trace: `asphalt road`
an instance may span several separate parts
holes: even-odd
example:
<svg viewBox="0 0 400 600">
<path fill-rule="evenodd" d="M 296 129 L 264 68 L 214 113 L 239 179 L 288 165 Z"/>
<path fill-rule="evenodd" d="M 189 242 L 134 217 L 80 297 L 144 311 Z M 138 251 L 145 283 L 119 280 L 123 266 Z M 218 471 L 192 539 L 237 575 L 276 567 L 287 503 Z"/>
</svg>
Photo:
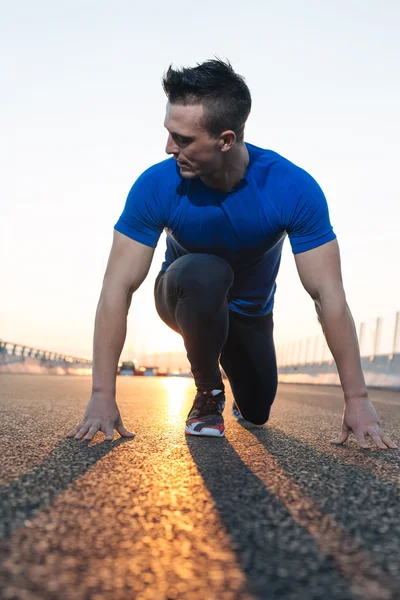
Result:
<svg viewBox="0 0 400 600">
<path fill-rule="evenodd" d="M 119 378 L 118 399 L 125 425 L 137 432 L 134 440 L 103 442 L 100 435 L 90 444 L 63 437 L 80 420 L 90 393 L 90 378 L 4 375 L 0 377 L 1 444 L 0 449 L 0 598 L 10 600 L 131 600 L 226 600 L 230 599 L 345 600 L 356 599 L 381 600 L 400 599 L 400 451 L 360 450 L 352 439 L 343 447 L 332 447 L 328 440 L 338 432 L 342 409 L 340 389 L 285 385 L 280 387 L 270 422 L 264 429 L 237 423 L 226 409 L 226 437 L 221 439 L 185 438 L 184 420 L 194 395 L 193 382 L 185 379 Z M 385 429 L 397 443 L 400 439 L 400 393 L 374 391 L 370 392 Z"/>
</svg>

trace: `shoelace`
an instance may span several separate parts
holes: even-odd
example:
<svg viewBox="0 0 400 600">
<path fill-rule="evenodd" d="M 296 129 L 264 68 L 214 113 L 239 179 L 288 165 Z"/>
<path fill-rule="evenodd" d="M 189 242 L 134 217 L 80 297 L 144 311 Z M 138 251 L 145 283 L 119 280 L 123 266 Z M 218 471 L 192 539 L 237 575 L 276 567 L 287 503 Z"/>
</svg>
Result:
<svg viewBox="0 0 400 600">
<path fill-rule="evenodd" d="M 206 393 L 202 393 L 195 401 L 194 408 L 205 412 L 213 411 L 217 409 L 217 401 L 213 395 Z"/>
</svg>

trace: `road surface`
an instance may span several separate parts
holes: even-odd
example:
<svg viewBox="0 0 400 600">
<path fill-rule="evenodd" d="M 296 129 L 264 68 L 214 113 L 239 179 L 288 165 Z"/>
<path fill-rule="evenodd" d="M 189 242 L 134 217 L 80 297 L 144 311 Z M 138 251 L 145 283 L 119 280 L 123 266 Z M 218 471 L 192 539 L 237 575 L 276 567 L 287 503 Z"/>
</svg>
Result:
<svg viewBox="0 0 400 600">
<path fill-rule="evenodd" d="M 400 485 L 399 451 L 359 450 L 353 439 L 343 447 L 332 447 L 328 440 L 339 431 L 343 396 L 338 388 L 280 385 L 269 425 L 263 428 L 237 423 L 226 409 L 226 437 L 221 439 L 188 438 L 183 434 L 184 422 L 195 392 L 191 379 L 165 378 L 118 378 L 118 399 L 125 425 L 137 432 L 134 440 L 103 442 L 100 434 L 91 444 L 63 438 L 82 415 L 90 393 L 91 378 L 18 375 L 0 375 L 1 444 L 0 449 L 0 598 L 10 600 L 179 600 L 281 599 L 290 600 L 400 599 Z M 371 391 L 371 395 L 386 431 L 400 442 L 400 392 Z"/>
</svg>

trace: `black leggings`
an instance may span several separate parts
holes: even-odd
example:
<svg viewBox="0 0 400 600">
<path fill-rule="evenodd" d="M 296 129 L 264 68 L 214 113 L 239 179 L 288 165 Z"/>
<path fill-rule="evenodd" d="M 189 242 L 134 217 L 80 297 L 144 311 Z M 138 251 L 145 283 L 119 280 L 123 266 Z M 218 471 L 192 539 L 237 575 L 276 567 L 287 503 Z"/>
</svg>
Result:
<svg viewBox="0 0 400 600">
<path fill-rule="evenodd" d="M 263 424 L 268 420 L 271 406 L 275 398 L 277 386 L 277 369 L 273 335 L 273 313 L 259 317 L 245 316 L 229 310 L 228 301 L 234 277 L 232 269 L 226 261 L 219 257 L 208 254 L 188 254 L 175 260 L 166 271 L 161 271 L 157 277 L 154 288 L 157 313 L 167 325 L 182 335 L 196 385 L 199 390 L 224 389 L 219 366 L 220 362 L 229 380 L 235 400 L 244 418 L 255 424 Z"/>
</svg>

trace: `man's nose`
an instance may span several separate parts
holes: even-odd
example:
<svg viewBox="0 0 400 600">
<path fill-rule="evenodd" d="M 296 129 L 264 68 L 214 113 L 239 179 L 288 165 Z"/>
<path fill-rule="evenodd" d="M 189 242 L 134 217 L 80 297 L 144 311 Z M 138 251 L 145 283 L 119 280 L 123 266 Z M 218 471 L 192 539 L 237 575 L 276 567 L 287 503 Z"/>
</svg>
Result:
<svg viewBox="0 0 400 600">
<path fill-rule="evenodd" d="M 174 141 L 170 133 L 168 136 L 166 148 L 165 150 L 167 154 L 171 154 L 178 155 L 179 153 L 179 149 L 177 145 Z"/>
</svg>

